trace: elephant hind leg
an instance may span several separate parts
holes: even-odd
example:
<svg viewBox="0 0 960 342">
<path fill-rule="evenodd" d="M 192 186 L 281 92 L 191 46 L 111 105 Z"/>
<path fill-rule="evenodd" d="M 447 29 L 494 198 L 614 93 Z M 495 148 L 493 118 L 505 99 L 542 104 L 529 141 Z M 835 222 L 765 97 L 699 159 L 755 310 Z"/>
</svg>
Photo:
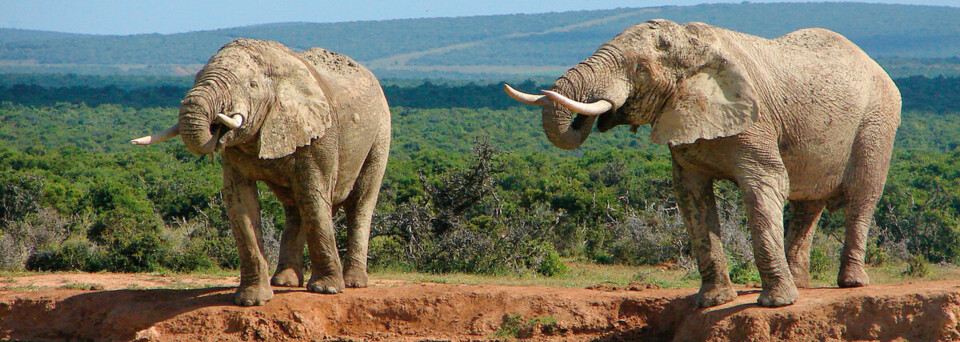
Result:
<svg viewBox="0 0 960 342">
<path fill-rule="evenodd" d="M 817 224 L 825 205 L 824 201 L 791 201 L 790 204 L 793 214 L 791 219 L 787 224 L 785 233 L 786 247 L 786 258 L 795 282 L 798 288 L 804 288 L 809 287 L 810 277 L 809 273 L 810 261 L 810 248 Z"/>
<path fill-rule="evenodd" d="M 857 287 L 869 285 L 869 278 L 864 269 L 866 248 L 868 241 L 868 234 L 876 207 L 882 194 L 891 157 L 896 126 L 886 121 L 870 121 L 864 123 L 854 142 L 851 160 L 844 182 L 844 204 L 846 232 L 837 282 L 839 287 Z"/>
<path fill-rule="evenodd" d="M 300 228 L 301 222 L 299 209 L 294 205 L 290 205 L 284 204 L 284 210 L 286 218 L 286 226 L 281 236 L 280 243 L 279 259 L 276 271 L 271 280 L 271 284 L 275 286 L 288 287 L 302 287 L 304 282 L 303 261 L 303 250 L 305 243 L 305 238 Z"/>
<path fill-rule="evenodd" d="M 371 223 L 383 177 L 386 167 L 389 150 L 389 130 L 387 136 L 381 136 L 373 146 L 363 166 L 349 198 L 344 205 L 348 230 L 348 244 L 344 259 L 344 279 L 346 287 L 355 288 L 368 287 L 367 262 Z"/>
<path fill-rule="evenodd" d="M 342 292 L 345 287 L 342 276 L 342 267 L 336 244 L 335 231 L 333 219 L 334 208 L 331 202 L 332 193 L 329 189 L 333 183 L 330 171 L 334 168 L 329 165 L 314 163 L 318 161 L 335 164 L 336 160 L 315 158 L 311 159 L 306 159 L 301 163 L 297 162 L 294 174 L 295 179 L 293 188 L 295 201 L 299 209 L 301 223 L 300 228 L 309 252 L 311 264 L 311 276 L 306 285 L 308 291 L 327 294 L 334 294 Z"/>
</svg>

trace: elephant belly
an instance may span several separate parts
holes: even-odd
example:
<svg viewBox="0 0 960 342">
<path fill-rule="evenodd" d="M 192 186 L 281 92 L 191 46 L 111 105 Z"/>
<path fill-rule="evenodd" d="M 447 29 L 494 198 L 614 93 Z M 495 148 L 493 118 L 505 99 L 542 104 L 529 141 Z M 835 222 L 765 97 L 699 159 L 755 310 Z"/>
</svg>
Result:
<svg viewBox="0 0 960 342">
<path fill-rule="evenodd" d="M 813 99 L 799 102 L 794 106 L 777 108 L 785 123 L 780 136 L 777 143 L 782 160 L 787 170 L 790 182 L 790 200 L 811 200 L 826 199 L 836 193 L 843 183 L 850 161 L 851 152 L 861 123 L 866 112 L 863 96 L 841 89 L 833 89 L 832 93 L 843 96 L 828 96 L 831 90 L 815 90 L 823 93 Z"/>
<path fill-rule="evenodd" d="M 333 201 L 338 204 L 346 200 L 355 188 L 356 183 L 373 146 L 375 139 L 378 126 L 372 125 L 356 125 L 343 130 L 340 137 L 339 161 L 336 185 L 333 195 Z"/>
<path fill-rule="evenodd" d="M 782 154 L 782 159 L 787 170 L 790 184 L 790 194 L 787 199 L 794 200 L 818 200 L 830 198 L 836 194 L 841 187 L 845 177 L 849 162 L 851 141 L 844 141 L 847 139 L 841 139 L 827 143 L 812 145 Z M 853 140 L 852 136 L 848 139 Z"/>
<path fill-rule="evenodd" d="M 798 165 L 793 172 L 789 172 L 790 178 L 790 191 L 789 200 L 818 200 L 830 198 L 837 192 L 842 184 L 844 177 L 844 168 L 833 165 L 822 167 L 810 167 L 813 165 Z"/>
</svg>

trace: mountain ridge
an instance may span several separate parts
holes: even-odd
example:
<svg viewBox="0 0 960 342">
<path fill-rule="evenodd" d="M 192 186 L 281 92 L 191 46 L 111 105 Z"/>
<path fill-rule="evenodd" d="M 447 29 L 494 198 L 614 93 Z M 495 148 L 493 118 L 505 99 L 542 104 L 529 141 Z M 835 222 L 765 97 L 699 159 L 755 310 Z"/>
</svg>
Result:
<svg viewBox="0 0 960 342">
<path fill-rule="evenodd" d="M 222 45 L 237 37 L 277 40 L 296 50 L 317 46 L 349 55 L 366 65 L 381 77 L 418 78 L 489 79 L 558 74 L 588 55 L 604 42 L 631 25 L 662 17 L 677 22 L 699 21 L 768 38 L 773 38 L 802 27 L 824 27 L 845 35 L 882 63 L 898 77 L 914 75 L 960 74 L 960 65 L 949 62 L 960 54 L 960 7 L 850 3 L 786 3 L 764 4 L 743 3 L 654 7 L 544 13 L 318 23 L 303 22 L 273 23 L 171 34 L 87 35 L 31 32 L 34 40 L 18 37 L 7 29 L 0 29 L 0 73 L 60 73 L 158 75 L 188 75 L 193 73 Z"/>
</svg>

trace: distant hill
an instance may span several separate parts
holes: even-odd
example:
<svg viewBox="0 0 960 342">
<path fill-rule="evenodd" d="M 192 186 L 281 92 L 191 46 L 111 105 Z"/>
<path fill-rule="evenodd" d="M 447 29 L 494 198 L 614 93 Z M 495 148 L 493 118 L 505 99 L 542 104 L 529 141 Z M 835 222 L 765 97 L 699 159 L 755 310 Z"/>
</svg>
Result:
<svg viewBox="0 0 960 342">
<path fill-rule="evenodd" d="M 33 73 L 37 72 L 99 74 L 191 75 L 223 44 L 237 37 L 277 40 L 297 50 L 318 46 L 353 56 L 382 77 L 403 78 L 437 77 L 470 79 L 487 78 L 512 78 L 535 75 L 557 75 L 591 53 L 602 43 L 629 26 L 656 18 L 664 18 L 680 22 L 698 21 L 770 38 L 804 27 L 823 27 L 842 33 L 880 61 L 896 78 L 912 75 L 960 75 L 960 8 L 948 7 L 851 3 L 810 3 L 764 4 L 743 3 L 676 7 L 638 8 L 554 13 L 335 23 L 283 23 L 165 35 L 156 34 L 123 36 L 77 35 L 47 32 L 0 29 L 0 73 Z"/>
<path fill-rule="evenodd" d="M 42 41 L 60 39 L 86 37 L 93 37 L 93 35 L 88 35 L 67 33 L 33 30 L 11 29 L 0 29 L 0 43 Z"/>
</svg>

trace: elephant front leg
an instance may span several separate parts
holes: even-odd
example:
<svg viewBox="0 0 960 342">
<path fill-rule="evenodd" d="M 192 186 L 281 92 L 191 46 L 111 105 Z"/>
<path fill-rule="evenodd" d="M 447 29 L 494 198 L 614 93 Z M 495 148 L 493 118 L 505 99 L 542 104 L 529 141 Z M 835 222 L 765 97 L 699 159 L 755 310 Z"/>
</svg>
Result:
<svg viewBox="0 0 960 342">
<path fill-rule="evenodd" d="M 286 217 L 286 227 L 281 235 L 279 257 L 277 269 L 271 281 L 273 286 L 296 287 L 303 286 L 304 279 L 303 270 L 303 249 L 305 242 L 304 236 L 301 229 L 301 218 L 299 210 L 295 205 L 288 205 L 284 204 L 284 210 Z"/>
<path fill-rule="evenodd" d="M 720 227 L 713 190 L 713 179 L 707 176 L 684 170 L 674 161 L 674 184 L 677 193 L 678 203 L 687 228 L 692 251 L 696 258 L 702 284 L 698 294 L 697 305 L 701 307 L 709 307 L 724 304 L 736 298 L 737 294 L 733 288 L 728 272 L 728 267 L 722 245 Z"/>
<path fill-rule="evenodd" d="M 792 304 L 797 300 L 799 295 L 796 284 L 786 261 L 784 246 L 783 209 L 789 188 L 789 183 L 785 171 L 771 175 L 745 177 L 738 180 L 744 198 L 753 244 L 754 256 L 763 286 L 758 302 L 761 306 L 770 307 L 778 307 Z"/>
<path fill-rule="evenodd" d="M 260 204 L 255 181 L 244 178 L 229 165 L 225 163 L 224 168 L 224 198 L 230 221 L 230 225 L 234 235 L 239 256 L 241 272 L 240 283 L 234 299 L 236 304 L 244 306 L 262 305 L 273 297 L 273 292 L 269 282 L 269 266 L 263 254 L 262 233 L 260 229 Z"/>
<path fill-rule="evenodd" d="M 791 201 L 790 204 L 793 210 L 793 218 L 788 222 L 785 235 L 786 245 L 786 258 L 795 282 L 798 288 L 805 288 L 810 286 L 810 276 L 809 272 L 810 264 L 810 248 L 817 224 L 825 205 L 823 201 Z"/>
</svg>

